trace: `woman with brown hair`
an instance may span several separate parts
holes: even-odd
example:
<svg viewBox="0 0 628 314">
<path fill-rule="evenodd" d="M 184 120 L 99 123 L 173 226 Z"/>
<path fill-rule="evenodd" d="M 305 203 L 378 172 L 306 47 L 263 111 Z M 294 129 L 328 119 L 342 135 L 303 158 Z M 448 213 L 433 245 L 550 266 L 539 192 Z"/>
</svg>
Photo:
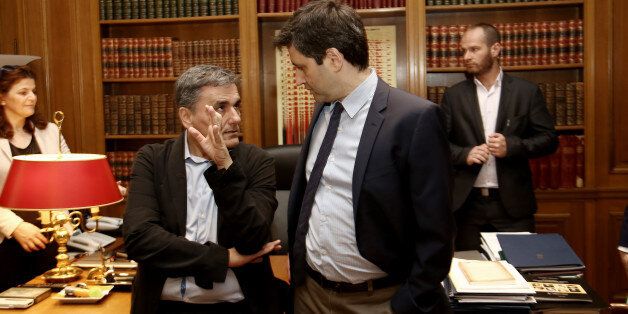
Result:
<svg viewBox="0 0 628 314">
<path fill-rule="evenodd" d="M 58 153 L 60 146 L 62 154 L 71 152 L 63 138 L 59 136 L 58 129 L 53 123 L 47 123 L 36 110 L 37 101 L 35 75 L 28 67 L 5 65 L 0 68 L 0 190 L 3 188 L 13 156 L 28 154 L 43 154 Z M 56 245 L 47 245 L 48 241 L 36 225 L 38 212 L 13 211 L 5 208 L 0 208 L 0 256 L 3 266 L 0 270 L 0 291 L 24 282 L 55 266 Z"/>
</svg>

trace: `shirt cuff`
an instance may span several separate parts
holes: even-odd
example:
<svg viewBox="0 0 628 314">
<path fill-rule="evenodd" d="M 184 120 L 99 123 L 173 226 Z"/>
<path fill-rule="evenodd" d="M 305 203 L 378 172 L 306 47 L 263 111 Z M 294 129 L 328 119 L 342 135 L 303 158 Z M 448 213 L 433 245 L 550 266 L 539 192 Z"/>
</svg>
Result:
<svg viewBox="0 0 628 314">
<path fill-rule="evenodd" d="M 624 252 L 624 253 L 628 253 L 628 247 L 618 246 L 618 250 Z"/>
</svg>

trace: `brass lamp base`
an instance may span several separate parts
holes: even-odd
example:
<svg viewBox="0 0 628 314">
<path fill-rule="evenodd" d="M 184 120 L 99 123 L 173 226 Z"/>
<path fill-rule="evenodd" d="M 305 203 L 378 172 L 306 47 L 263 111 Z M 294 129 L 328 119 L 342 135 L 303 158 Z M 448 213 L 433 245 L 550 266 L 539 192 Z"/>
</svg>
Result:
<svg viewBox="0 0 628 314">
<path fill-rule="evenodd" d="M 82 269 L 76 267 L 70 266 L 66 266 L 59 268 L 55 268 L 44 273 L 43 276 L 46 282 L 57 283 L 61 283 L 70 282 L 79 279 L 82 272 Z"/>
</svg>

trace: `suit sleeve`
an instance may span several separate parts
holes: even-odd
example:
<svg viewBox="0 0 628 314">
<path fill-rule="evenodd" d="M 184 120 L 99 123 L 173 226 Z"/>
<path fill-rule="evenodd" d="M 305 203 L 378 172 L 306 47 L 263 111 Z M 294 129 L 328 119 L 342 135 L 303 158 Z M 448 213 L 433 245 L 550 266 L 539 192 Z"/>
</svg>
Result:
<svg viewBox="0 0 628 314">
<path fill-rule="evenodd" d="M 154 172 L 160 163 L 156 161 L 154 148 L 146 146 L 139 151 L 133 166 L 128 200 L 122 228 L 127 251 L 130 257 L 143 265 L 151 268 L 168 277 L 196 276 L 198 285 L 201 282 L 224 282 L 226 277 L 228 261 L 228 252 L 226 248 L 210 242 L 203 244 L 188 240 L 165 229 L 162 221 L 163 213 L 156 194 L 160 182 L 155 182 Z"/>
<path fill-rule="evenodd" d="M 517 157 L 534 158 L 544 156 L 553 153 L 556 149 L 558 145 L 558 140 L 553 120 L 547 108 L 544 98 L 540 89 L 536 85 L 531 99 L 529 115 L 528 116 L 528 127 L 524 134 L 520 136 L 516 135 L 506 135 L 507 151 L 507 157 Z"/>
<path fill-rule="evenodd" d="M 472 147 L 465 147 L 457 145 L 450 141 L 449 141 L 449 145 L 451 153 L 451 160 L 454 165 L 467 165 L 466 160 L 469 153 Z M 443 111 L 444 115 L 444 120 L 446 135 L 449 140 L 449 135 L 451 133 L 453 114 L 451 106 L 452 106 L 451 102 L 448 95 L 449 95 L 448 91 L 445 91 L 442 101 L 441 107 Z"/>
<path fill-rule="evenodd" d="M 453 243 L 454 225 L 451 207 L 451 170 L 449 146 L 445 135 L 444 118 L 439 108 L 431 105 L 419 118 L 413 135 L 409 157 L 410 168 L 409 179 L 409 190 L 411 194 L 412 208 L 418 229 L 415 234 L 414 259 L 410 276 L 391 301 L 395 313 L 439 312 L 447 306 L 447 301 L 440 282 L 447 277 L 453 253 Z"/>
<path fill-rule="evenodd" d="M 238 154 L 232 165 L 224 172 L 216 171 L 214 167 L 208 169 L 205 173 L 206 180 L 211 188 L 215 193 L 215 198 L 223 224 L 229 226 L 228 231 L 224 229 L 220 232 L 229 232 L 227 239 L 234 239 L 233 245 L 240 254 L 249 255 L 258 252 L 269 239 L 272 222 L 277 205 L 275 194 L 276 189 L 274 160 L 263 150 L 250 146 L 246 146 L 242 154 Z"/>
</svg>

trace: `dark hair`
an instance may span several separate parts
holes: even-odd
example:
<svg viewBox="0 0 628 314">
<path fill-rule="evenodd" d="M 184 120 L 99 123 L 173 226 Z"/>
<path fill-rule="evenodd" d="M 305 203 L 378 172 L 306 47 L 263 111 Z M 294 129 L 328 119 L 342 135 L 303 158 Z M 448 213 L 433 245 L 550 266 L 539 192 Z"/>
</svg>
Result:
<svg viewBox="0 0 628 314">
<path fill-rule="evenodd" d="M 29 78 L 35 80 L 35 74 L 28 66 L 18 66 L 6 65 L 0 68 L 0 94 L 4 95 L 8 93 L 13 86 L 21 80 Z M 35 113 L 29 117 L 27 117 L 23 129 L 30 133 L 34 132 L 35 127 L 39 129 L 44 129 L 47 127 L 47 123 L 41 116 L 36 109 Z M 13 126 L 7 121 L 4 106 L 0 106 L 0 138 L 12 139 L 14 134 Z"/>
<path fill-rule="evenodd" d="M 359 16 L 354 9 L 336 0 L 322 0 L 310 2 L 298 9 L 283 26 L 279 34 L 274 37 L 274 45 L 278 47 L 287 47 L 291 45 L 303 55 L 314 59 L 320 65 L 323 61 L 327 49 L 332 48 L 338 49 L 349 63 L 355 66 L 360 70 L 364 70 L 369 66 L 367 37 L 364 26 Z"/>
<path fill-rule="evenodd" d="M 193 109 L 192 106 L 197 102 L 200 89 L 206 86 L 214 86 L 212 87 L 224 86 L 233 84 L 238 85 L 239 83 L 239 77 L 231 71 L 214 65 L 198 65 L 188 69 L 180 75 L 175 84 L 175 101 L 178 107 L 185 107 L 189 109 Z"/>
<path fill-rule="evenodd" d="M 473 25 L 466 30 L 468 31 L 474 29 L 481 28 L 483 31 L 487 44 L 489 47 L 496 43 L 501 43 L 501 36 L 498 30 L 493 25 L 485 23 L 479 23 L 474 25 Z"/>
</svg>

